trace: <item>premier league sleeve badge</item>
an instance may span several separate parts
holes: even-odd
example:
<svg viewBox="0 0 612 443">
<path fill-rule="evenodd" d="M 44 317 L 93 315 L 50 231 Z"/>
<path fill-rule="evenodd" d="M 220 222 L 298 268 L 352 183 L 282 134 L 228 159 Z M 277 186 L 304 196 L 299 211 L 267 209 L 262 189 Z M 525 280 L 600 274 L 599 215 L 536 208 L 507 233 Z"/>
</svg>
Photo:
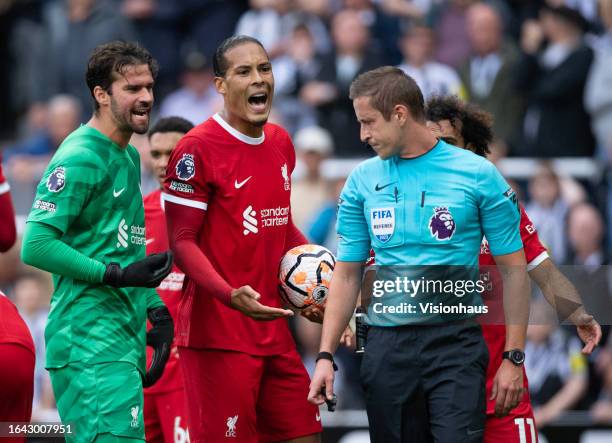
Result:
<svg viewBox="0 0 612 443">
<path fill-rule="evenodd" d="M 66 173 L 64 167 L 59 166 L 54 169 L 49 176 L 46 183 L 47 189 L 51 192 L 57 193 L 61 191 L 65 187 L 66 177 Z"/>
<path fill-rule="evenodd" d="M 195 162 L 193 154 L 183 154 L 182 158 L 177 162 L 175 170 L 178 178 L 183 181 L 187 181 L 195 176 Z"/>
</svg>

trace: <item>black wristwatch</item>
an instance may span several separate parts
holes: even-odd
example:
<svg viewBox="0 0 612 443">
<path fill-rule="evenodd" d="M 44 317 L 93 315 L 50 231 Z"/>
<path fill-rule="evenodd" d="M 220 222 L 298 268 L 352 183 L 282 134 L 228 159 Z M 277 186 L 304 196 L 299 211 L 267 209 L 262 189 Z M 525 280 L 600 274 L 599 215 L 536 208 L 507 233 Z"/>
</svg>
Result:
<svg viewBox="0 0 612 443">
<path fill-rule="evenodd" d="M 318 357 L 317 355 L 316 362 L 317 362 L 322 359 L 325 359 L 331 361 L 334 371 L 338 371 L 338 367 L 334 361 L 333 356 L 331 353 L 327 352 L 319 352 Z"/>
<path fill-rule="evenodd" d="M 524 363 L 525 359 L 525 354 L 522 350 L 518 349 L 511 349 L 511 350 L 503 352 L 502 357 L 503 359 L 507 359 L 511 361 L 514 365 L 519 366 L 520 366 Z"/>
</svg>

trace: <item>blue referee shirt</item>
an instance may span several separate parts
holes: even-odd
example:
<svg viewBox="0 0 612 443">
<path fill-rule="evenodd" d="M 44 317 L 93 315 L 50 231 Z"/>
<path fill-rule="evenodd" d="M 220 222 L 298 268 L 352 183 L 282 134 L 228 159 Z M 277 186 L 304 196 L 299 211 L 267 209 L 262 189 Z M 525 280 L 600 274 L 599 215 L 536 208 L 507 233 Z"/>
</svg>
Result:
<svg viewBox="0 0 612 443">
<path fill-rule="evenodd" d="M 349 176 L 340 197 L 337 224 L 339 261 L 363 262 L 368 258 L 370 247 L 375 251 L 377 265 L 386 269 L 386 279 L 392 279 L 401 275 L 416 279 L 423 275 L 414 271 L 397 271 L 401 265 L 454 265 L 477 269 L 480 244 L 485 235 L 493 255 L 502 255 L 515 252 L 522 248 L 519 227 L 520 216 L 515 193 L 491 162 L 469 151 L 439 141 L 430 151 L 416 158 L 408 159 L 393 157 L 385 160 L 375 157 L 360 164 Z M 438 297 L 412 297 L 404 291 L 390 291 L 373 298 L 368 307 L 368 317 L 371 324 L 381 326 L 421 323 L 440 316 L 425 311 L 419 303 L 459 303 L 461 299 L 453 294 L 438 294 Z M 403 303 L 412 304 L 417 311 L 405 312 Z M 476 315 L 467 313 L 453 318 L 466 318 Z M 482 301 L 477 297 L 476 304 L 481 305 Z M 380 313 L 384 306 L 391 307 Z"/>
</svg>

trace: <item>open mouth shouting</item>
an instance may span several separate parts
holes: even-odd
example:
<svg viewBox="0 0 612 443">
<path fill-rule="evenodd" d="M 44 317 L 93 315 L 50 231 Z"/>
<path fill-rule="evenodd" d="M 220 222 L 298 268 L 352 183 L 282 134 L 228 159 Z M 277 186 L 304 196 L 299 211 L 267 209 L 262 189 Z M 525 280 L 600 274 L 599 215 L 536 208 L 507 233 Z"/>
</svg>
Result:
<svg viewBox="0 0 612 443">
<path fill-rule="evenodd" d="M 140 124 L 144 124 L 148 123 L 150 111 L 150 108 L 146 107 L 148 108 L 139 108 L 132 110 L 131 114 L 131 118 L 134 123 Z"/>
<path fill-rule="evenodd" d="M 248 106 L 251 111 L 256 114 L 262 114 L 267 112 L 269 97 L 268 92 L 256 92 L 258 93 L 251 94 L 248 98 Z"/>
</svg>

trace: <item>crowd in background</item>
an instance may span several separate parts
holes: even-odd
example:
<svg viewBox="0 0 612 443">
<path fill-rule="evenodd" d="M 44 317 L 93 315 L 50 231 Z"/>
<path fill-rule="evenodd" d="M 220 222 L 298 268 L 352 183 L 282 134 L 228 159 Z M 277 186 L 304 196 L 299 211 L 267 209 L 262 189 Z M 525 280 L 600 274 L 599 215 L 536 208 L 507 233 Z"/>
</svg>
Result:
<svg viewBox="0 0 612 443">
<path fill-rule="evenodd" d="M 360 73 L 384 64 L 397 65 L 415 79 L 427 98 L 437 94 L 454 94 L 493 113 L 496 138 L 491 150 L 494 162 L 513 157 L 541 159 L 529 178 L 513 183 L 551 256 L 558 265 L 580 265 L 581 290 L 588 309 L 611 312 L 612 275 L 607 267 L 612 241 L 612 193 L 608 185 L 612 152 L 612 0 L 67 0 L 0 0 L 0 148 L 21 227 L 31 206 L 35 188 L 48 161 L 64 138 L 91 115 L 92 100 L 84 80 L 85 65 L 91 50 L 100 43 L 116 39 L 137 40 L 154 54 L 161 66 L 155 89 L 155 117 L 180 115 L 197 125 L 221 109 L 222 101 L 214 89 L 211 56 L 219 42 L 233 33 L 253 35 L 263 43 L 272 60 L 276 84 L 272 120 L 284 126 L 292 135 L 299 161 L 293 180 L 292 203 L 294 221 L 313 242 L 335 249 L 335 203 L 347 173 L 337 160 L 367 158 L 374 153 L 359 140 L 359 129 L 348 94 L 350 82 Z M 574 332 L 545 319 L 529 327 L 526 363 L 538 426 L 545 426 L 567 409 L 587 409 L 594 421 L 612 423 L 612 345 L 606 324 L 603 344 L 592 356 L 583 357 Z M 37 349 L 37 360 L 34 420 L 54 417 L 54 401 L 44 366 L 44 328 L 52 287 L 49 277 L 19 263 L 19 245 L 0 258 L 0 286 L 13 298 L 32 332 Z M 342 408 L 362 408 L 356 359 L 350 350 L 340 350 L 339 397 Z M 321 327 L 298 317 L 293 326 L 306 366 L 313 369 Z M 574 178 L 571 170 L 560 173 L 547 158 L 584 157 L 591 159 L 596 175 Z M 147 163 L 146 137 L 135 136 L 133 143 L 141 151 L 144 169 L 142 189 L 145 194 L 157 186 Z M 544 316 L 535 297 L 531 315 Z"/>
</svg>

